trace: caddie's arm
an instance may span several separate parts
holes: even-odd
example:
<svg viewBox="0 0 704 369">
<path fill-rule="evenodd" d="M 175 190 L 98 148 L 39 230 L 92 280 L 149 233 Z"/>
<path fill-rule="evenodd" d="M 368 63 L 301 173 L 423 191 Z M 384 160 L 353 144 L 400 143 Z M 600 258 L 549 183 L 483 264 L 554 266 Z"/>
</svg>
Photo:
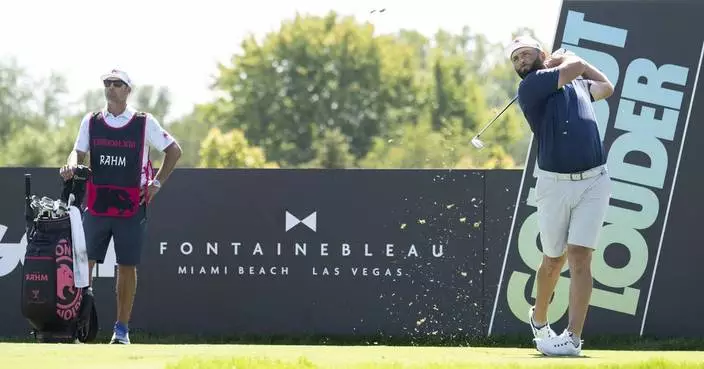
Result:
<svg viewBox="0 0 704 369">
<path fill-rule="evenodd" d="M 85 164 L 86 154 L 87 153 L 77 150 L 72 150 L 67 159 L 67 165 L 70 167 L 76 167 L 76 166 Z"/>
<path fill-rule="evenodd" d="M 155 177 L 161 184 L 165 183 L 168 178 L 173 171 L 176 165 L 182 154 L 182 150 L 179 144 L 175 141 L 169 145 L 164 151 L 165 154 L 163 162 L 155 176 Z"/>
</svg>

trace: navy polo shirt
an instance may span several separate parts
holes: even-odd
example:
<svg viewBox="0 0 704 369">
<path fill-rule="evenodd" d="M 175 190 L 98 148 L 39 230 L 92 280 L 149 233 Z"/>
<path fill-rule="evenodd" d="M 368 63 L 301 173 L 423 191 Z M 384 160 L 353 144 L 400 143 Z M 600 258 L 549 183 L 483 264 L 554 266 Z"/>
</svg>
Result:
<svg viewBox="0 0 704 369">
<path fill-rule="evenodd" d="M 518 101 L 524 115 L 537 139 L 538 166 L 543 170 L 560 173 L 572 173 L 584 171 L 606 163 L 606 156 L 599 134 L 595 112 L 592 105 L 593 98 L 589 90 L 591 81 L 580 78 L 576 79 L 557 90 L 559 74 L 558 69 L 543 69 L 529 74 L 521 81 L 518 91 Z"/>
</svg>

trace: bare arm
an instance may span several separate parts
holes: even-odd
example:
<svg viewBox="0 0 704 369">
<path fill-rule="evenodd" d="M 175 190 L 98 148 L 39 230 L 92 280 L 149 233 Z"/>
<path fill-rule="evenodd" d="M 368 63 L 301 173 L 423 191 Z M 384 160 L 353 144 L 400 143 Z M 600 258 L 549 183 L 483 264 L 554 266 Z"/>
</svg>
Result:
<svg viewBox="0 0 704 369">
<path fill-rule="evenodd" d="M 585 73 L 586 67 L 586 63 L 580 58 L 574 55 L 567 54 L 563 57 L 561 63 L 555 67 L 559 70 L 558 84 L 557 89 L 561 88 L 568 83 L 572 82 L 575 79 Z"/>
<path fill-rule="evenodd" d="M 85 163 L 86 153 L 78 150 L 72 150 L 67 159 L 67 164 L 60 168 L 59 172 L 61 177 L 66 181 L 72 178 L 74 174 L 74 171 L 78 165 L 81 165 Z"/>
<path fill-rule="evenodd" d="M 166 181 L 174 170 L 175 166 L 182 154 L 182 150 L 179 144 L 175 141 L 167 147 L 164 151 L 165 155 L 163 162 L 155 176 L 155 177 L 162 185 Z"/>
<path fill-rule="evenodd" d="M 86 153 L 78 150 L 73 150 L 69 155 L 67 159 L 67 164 L 68 166 L 72 166 L 74 167 L 78 165 L 82 165 L 85 163 Z"/>
<path fill-rule="evenodd" d="M 592 96 L 595 101 L 607 98 L 612 95 L 614 91 L 614 87 L 612 83 L 608 80 L 607 76 L 597 69 L 586 62 L 584 62 L 585 66 L 585 69 L 582 77 L 591 81 L 590 92 Z"/>
<path fill-rule="evenodd" d="M 74 171 L 78 165 L 85 165 L 87 153 L 89 149 L 88 138 L 89 140 L 89 134 L 88 127 L 91 114 L 87 113 L 83 118 L 80 125 L 78 135 L 73 149 L 68 156 L 65 165 L 59 169 L 60 175 L 64 180 L 68 180 L 72 178 L 74 174 Z"/>
</svg>

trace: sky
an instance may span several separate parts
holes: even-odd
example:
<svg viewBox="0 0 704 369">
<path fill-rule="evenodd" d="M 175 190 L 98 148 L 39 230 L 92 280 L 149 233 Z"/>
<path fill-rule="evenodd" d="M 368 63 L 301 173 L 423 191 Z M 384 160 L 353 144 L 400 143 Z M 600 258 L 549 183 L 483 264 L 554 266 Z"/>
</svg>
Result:
<svg viewBox="0 0 704 369">
<path fill-rule="evenodd" d="M 3 3 L 3 19 L 0 23 L 0 58 L 12 57 L 36 79 L 55 71 L 67 76 L 69 92 L 76 99 L 87 90 L 101 87 L 100 75 L 116 67 L 126 71 L 139 89 L 141 83 L 168 87 L 171 93 L 172 106 L 166 121 L 190 112 L 194 104 L 210 101 L 213 97 L 208 86 L 213 80 L 218 62 L 226 62 L 238 51 L 241 40 L 251 32 L 258 35 L 277 30 L 281 21 L 292 18 L 296 13 L 321 15 L 333 10 L 343 15 L 351 15 L 362 21 L 369 20 L 383 33 L 409 27 L 431 36 L 440 28 L 457 33 L 465 26 L 469 26 L 471 31 L 483 33 L 493 42 L 509 42 L 512 31 L 519 27 L 531 27 L 541 40 L 552 43 L 562 0 L 438 0 L 415 2 L 396 0 L 259 0 L 246 2 L 233 0 L 200 0 L 180 3 L 162 0 L 66 0 L 17 0 Z M 371 10 L 384 8 L 385 12 L 372 14 Z"/>
</svg>

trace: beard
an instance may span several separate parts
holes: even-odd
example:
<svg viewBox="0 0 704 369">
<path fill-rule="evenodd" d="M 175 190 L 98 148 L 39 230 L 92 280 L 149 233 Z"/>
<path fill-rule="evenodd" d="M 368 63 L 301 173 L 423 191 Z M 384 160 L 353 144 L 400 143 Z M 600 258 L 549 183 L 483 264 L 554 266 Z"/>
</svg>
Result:
<svg viewBox="0 0 704 369">
<path fill-rule="evenodd" d="M 516 72 L 523 80 L 527 75 L 541 69 L 544 69 L 545 67 L 540 57 L 537 57 L 529 68 L 525 70 L 525 72 L 520 70 Z"/>
</svg>

